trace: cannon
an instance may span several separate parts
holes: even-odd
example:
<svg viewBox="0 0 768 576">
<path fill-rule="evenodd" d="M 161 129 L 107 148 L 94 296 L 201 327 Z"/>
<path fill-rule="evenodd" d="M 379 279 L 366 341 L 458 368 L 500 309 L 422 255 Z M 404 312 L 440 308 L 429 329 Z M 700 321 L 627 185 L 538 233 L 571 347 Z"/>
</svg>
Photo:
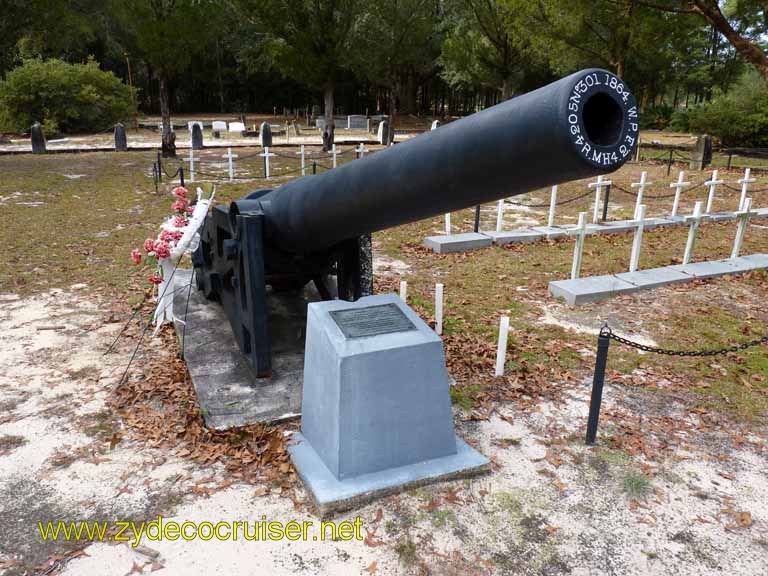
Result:
<svg viewBox="0 0 768 576">
<path fill-rule="evenodd" d="M 325 173 L 300 178 L 274 189 L 258 190 L 226 206 L 215 206 L 201 230 L 201 241 L 193 257 L 197 287 L 210 300 L 221 302 L 242 353 L 258 378 L 271 375 L 271 342 L 267 314 L 267 292 L 299 291 L 312 282 L 322 299 L 356 300 L 372 293 L 370 233 L 556 184 L 615 171 L 630 157 L 638 139 L 639 123 L 635 100 L 625 84 L 615 75 L 602 69 L 588 69 Z"/>
</svg>

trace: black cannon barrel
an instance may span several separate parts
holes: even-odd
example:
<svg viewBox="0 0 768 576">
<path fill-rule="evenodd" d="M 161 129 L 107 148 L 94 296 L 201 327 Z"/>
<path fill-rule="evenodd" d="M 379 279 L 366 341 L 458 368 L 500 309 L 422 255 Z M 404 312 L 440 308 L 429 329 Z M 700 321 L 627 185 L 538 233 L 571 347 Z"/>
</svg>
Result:
<svg viewBox="0 0 768 576">
<path fill-rule="evenodd" d="M 266 194 L 256 201 L 238 201 L 235 211 L 248 212 L 257 201 L 266 216 L 269 241 L 287 251 L 310 252 L 325 248 L 345 239 L 568 181 L 615 171 L 629 158 L 637 142 L 639 124 L 635 100 L 624 83 L 612 73 L 599 69 L 587 69 L 535 90 L 323 174 L 295 180 Z"/>
</svg>

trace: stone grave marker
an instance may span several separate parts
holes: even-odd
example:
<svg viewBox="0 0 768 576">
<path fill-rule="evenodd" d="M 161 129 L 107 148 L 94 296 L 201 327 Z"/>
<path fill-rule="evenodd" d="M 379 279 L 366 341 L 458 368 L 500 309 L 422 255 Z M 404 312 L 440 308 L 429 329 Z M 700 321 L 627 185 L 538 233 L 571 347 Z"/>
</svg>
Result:
<svg viewBox="0 0 768 576">
<path fill-rule="evenodd" d="M 272 146 L 272 130 L 270 125 L 266 122 L 262 122 L 260 126 L 259 133 L 260 145 L 264 148 Z"/>
<path fill-rule="evenodd" d="M 220 138 L 221 132 L 227 132 L 228 128 L 226 121 L 215 121 L 212 123 L 213 135 L 214 138 Z"/>
<path fill-rule="evenodd" d="M 35 122 L 30 128 L 32 151 L 36 154 L 46 154 L 46 139 L 41 125 L 39 122 Z"/>
<path fill-rule="evenodd" d="M 114 139 L 115 151 L 119 152 L 123 152 L 127 151 L 128 147 L 127 142 L 127 137 L 125 127 L 122 123 L 116 123 L 114 130 Z"/>
<path fill-rule="evenodd" d="M 710 135 L 700 135 L 691 153 L 690 170 L 702 170 L 711 164 L 712 158 L 712 141 Z"/>
<path fill-rule="evenodd" d="M 191 138 L 191 148 L 194 150 L 198 150 L 204 148 L 203 142 L 202 123 L 196 122 L 192 123 Z"/>
</svg>

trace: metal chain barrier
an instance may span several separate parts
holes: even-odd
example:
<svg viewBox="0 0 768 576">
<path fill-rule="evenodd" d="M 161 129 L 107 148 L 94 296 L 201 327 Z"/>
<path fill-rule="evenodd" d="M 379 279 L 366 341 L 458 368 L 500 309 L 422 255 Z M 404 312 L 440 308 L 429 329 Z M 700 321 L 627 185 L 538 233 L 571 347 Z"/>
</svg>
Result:
<svg viewBox="0 0 768 576">
<path fill-rule="evenodd" d="M 615 341 L 623 345 L 642 351 L 674 357 L 710 357 L 739 352 L 757 346 L 768 344 L 768 336 L 738 344 L 717 349 L 691 351 L 687 350 L 678 350 L 668 349 L 642 344 L 614 334 L 607 323 L 601 328 L 598 338 L 598 346 L 590 402 L 585 443 L 589 445 L 595 444 L 601 405 L 610 341 Z"/>
<path fill-rule="evenodd" d="M 511 201 L 512 200 L 505 200 L 506 203 L 522 207 L 539 208 L 549 207 L 551 205 L 549 202 L 545 203 L 535 204 L 529 204 Z M 554 204 L 557 206 L 565 205 L 584 198 L 593 194 L 591 190 L 585 193 L 569 199 L 559 201 Z"/>
</svg>

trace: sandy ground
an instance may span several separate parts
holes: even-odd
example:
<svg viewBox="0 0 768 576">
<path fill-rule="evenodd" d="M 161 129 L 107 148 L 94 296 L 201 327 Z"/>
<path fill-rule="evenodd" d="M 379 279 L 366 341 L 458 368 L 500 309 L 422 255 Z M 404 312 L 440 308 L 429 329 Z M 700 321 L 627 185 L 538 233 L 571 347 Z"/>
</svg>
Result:
<svg viewBox="0 0 768 576">
<path fill-rule="evenodd" d="M 611 423 L 604 425 L 598 447 L 586 448 L 582 440 L 590 382 L 571 381 L 561 401 L 502 405 L 487 420 L 456 412 L 457 431 L 494 461 L 494 472 L 478 479 L 434 485 L 380 501 L 335 520 L 362 519 L 364 541 L 154 541 L 143 539 L 139 548 L 127 543 L 94 543 L 67 555 L 67 546 L 41 542 L 36 522 L 62 520 L 154 520 L 159 513 L 168 521 L 318 521 L 306 508 L 266 487 L 230 484 L 222 468 L 196 464 L 167 450 L 148 448 L 105 407 L 106 396 L 119 379 L 133 344 L 124 339 L 111 354 L 103 354 L 123 324 L 100 304 L 89 299 L 86 285 L 24 299 L 9 295 L 0 296 L 0 522 L 0 574 L 25 574 L 49 566 L 49 572 L 80 576 L 158 572 L 162 574 L 414 574 L 635 575 L 768 574 L 768 454 L 759 429 L 736 445 L 718 430 L 700 431 L 700 415 L 687 410 L 686 398 L 615 384 L 606 395 L 604 413 L 621 413 L 627 418 L 668 418 L 676 423 L 672 437 L 661 439 L 676 446 L 670 456 L 655 458 L 610 449 Z M 565 307 L 549 305 L 541 316 L 576 330 L 592 330 L 573 321 Z M 404 263 L 384 258 L 379 267 L 399 271 Z M 649 436 L 666 432 L 649 425 Z"/>
</svg>

